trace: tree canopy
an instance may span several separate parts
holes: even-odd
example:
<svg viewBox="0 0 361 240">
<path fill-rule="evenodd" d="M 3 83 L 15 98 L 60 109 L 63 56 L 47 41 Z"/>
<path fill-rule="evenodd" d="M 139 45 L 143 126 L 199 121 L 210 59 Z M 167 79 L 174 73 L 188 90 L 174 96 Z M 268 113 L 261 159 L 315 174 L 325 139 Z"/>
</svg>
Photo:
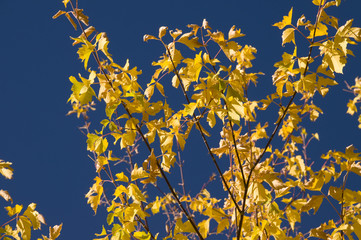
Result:
<svg viewBox="0 0 361 240">
<path fill-rule="evenodd" d="M 244 34 L 237 25 L 223 32 L 217 30 L 205 19 L 200 24 L 189 24 L 186 29 L 160 27 L 157 33 L 145 34 L 143 40 L 151 46 L 158 43 L 163 49 L 158 60 L 151 63 L 154 71 L 151 76 L 143 76 L 141 71 L 127 60 L 121 65 L 109 51 L 109 39 L 106 33 L 99 31 L 94 27 L 78 1 L 64 0 L 64 9 L 57 12 L 53 18 L 65 17 L 80 34 L 70 38 L 85 69 L 77 75 L 68 77 L 72 87 L 68 102 L 72 105 L 68 115 L 74 115 L 85 123 L 79 128 L 84 134 L 89 157 L 95 168 L 94 181 L 85 197 L 96 215 L 100 207 L 106 209 L 107 215 L 102 228 L 95 233 L 95 239 L 342 239 L 357 239 L 361 237 L 361 190 L 350 188 L 349 178 L 361 176 L 360 154 L 354 145 L 335 150 L 333 146 L 321 156 L 311 156 L 307 146 L 323 139 L 317 132 L 308 131 L 309 126 L 316 126 L 318 119 L 323 112 L 320 105 L 330 108 L 324 101 L 326 96 L 340 81 L 349 56 L 353 56 L 352 48 L 361 40 L 361 28 L 353 26 L 353 19 L 341 23 L 337 17 L 337 8 L 342 6 L 341 1 L 313 0 L 314 19 L 307 19 L 305 15 L 295 16 L 292 8 L 272 24 L 280 30 L 281 44 L 285 50 L 274 65 L 275 71 L 271 77 L 259 71 L 253 71 L 253 63 L 257 55 L 257 48 L 241 40 Z M 2 224 L 0 235 L 6 239 L 30 239 L 32 229 L 37 230 L 45 221 L 35 209 L 36 204 L 30 204 L 25 212 L 20 205 L 6 208 L 11 220 Z M 357 77 L 353 83 L 348 83 L 349 99 L 346 114 L 357 115 L 361 94 L 361 79 Z M 318 216 L 320 207 L 326 205 L 333 213 L 313 226 L 308 226 L 303 219 L 309 215 Z M 11 163 L 2 161 L 0 171 L 7 179 L 12 177 Z M 51 226 L 49 236 L 42 239 L 55 239 L 59 236 L 62 225 Z M 186 178 L 183 171 L 198 166 L 200 174 Z M 12 201 L 8 192 L 2 190 L 0 195 L 8 201 Z M 273 88 L 261 87 L 265 79 L 272 82 Z M 204 152 L 204 158 L 196 159 L 195 151 Z M 356 123 L 361 129 L 361 116 Z M 197 189 L 194 182 L 203 186 Z"/>
</svg>

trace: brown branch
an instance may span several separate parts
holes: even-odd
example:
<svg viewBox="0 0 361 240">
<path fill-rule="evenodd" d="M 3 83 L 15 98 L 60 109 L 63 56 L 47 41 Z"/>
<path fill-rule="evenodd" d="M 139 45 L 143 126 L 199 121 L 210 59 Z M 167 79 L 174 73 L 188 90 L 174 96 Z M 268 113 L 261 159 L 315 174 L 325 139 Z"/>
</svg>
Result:
<svg viewBox="0 0 361 240">
<path fill-rule="evenodd" d="M 283 113 L 282 117 L 279 120 L 272 134 L 263 150 L 261 154 L 257 159 L 253 167 L 251 167 L 248 177 L 244 195 L 243 202 L 244 203 L 245 203 L 246 199 L 249 185 L 252 174 L 257 165 L 259 164 L 263 157 L 267 149 L 271 143 L 273 139 L 285 117 L 291 104 L 292 104 L 297 93 L 296 91 L 295 91 Z M 302 75 L 302 78 L 307 73 L 308 69 L 314 42 L 316 33 L 317 27 L 322 10 L 321 5 L 322 1 L 321 0 L 320 4 L 316 18 L 315 23 L 315 27 L 313 37 L 310 46 L 310 48 L 307 61 L 306 66 Z M 242 213 L 239 225 L 239 228 L 237 232 L 237 239 L 240 239 L 241 231 L 243 223 L 245 207 L 245 204 L 244 204 L 242 206 Z M 326 0 L 325 3 L 327 2 Z"/>
<path fill-rule="evenodd" d="M 215 166 L 221 178 L 223 183 L 227 190 L 235 206 L 241 214 L 241 210 L 228 185 L 224 177 L 216 160 L 211 150 L 207 140 L 203 131 L 200 123 L 199 120 L 193 112 L 193 118 L 201 134 L 202 139 L 208 151 L 209 155 L 210 155 Z M 162 42 L 172 63 L 174 73 L 175 73 L 180 83 L 184 97 L 185 97 L 188 104 L 190 104 L 190 101 L 185 90 L 185 88 L 182 79 L 179 74 L 179 73 L 176 69 L 174 62 L 169 49 L 166 44 Z"/>
<path fill-rule="evenodd" d="M 157 159 L 157 166 L 160 171 L 162 176 L 165 180 L 167 185 L 171 192 L 173 196 L 176 200 L 181 210 L 186 216 L 189 221 L 196 232 L 199 238 L 203 240 L 203 238 L 196 225 L 193 219 L 186 210 L 183 206 L 174 190 L 173 189 L 166 175 Z M 105 77 L 107 81 L 110 85 L 113 90 L 114 91 L 116 90 L 115 89 L 107 74 L 105 73 L 104 69 L 101 64 L 96 50 L 91 53 L 92 54 L 96 61 L 100 69 L 100 70 Z M 141 136 L 149 151 L 152 152 L 152 149 L 149 144 L 147 140 L 141 130 L 138 124 L 136 124 L 136 127 L 137 131 Z M 122 100 L 121 103 L 130 118 L 133 118 L 132 115 L 126 105 Z M 88 40 L 88 38 L 85 33 L 84 29 L 81 23 L 77 14 L 76 13 L 76 18 L 83 32 L 86 39 Z M 77 13 L 74 8 L 72 1 L 69 1 L 71 5 L 73 10 Z"/>
</svg>

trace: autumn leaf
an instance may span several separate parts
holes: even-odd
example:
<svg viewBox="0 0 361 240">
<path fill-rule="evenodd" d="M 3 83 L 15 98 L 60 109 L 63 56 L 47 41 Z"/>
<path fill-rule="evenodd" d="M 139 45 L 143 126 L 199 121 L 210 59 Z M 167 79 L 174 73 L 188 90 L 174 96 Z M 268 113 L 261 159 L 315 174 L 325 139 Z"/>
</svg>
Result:
<svg viewBox="0 0 361 240">
<path fill-rule="evenodd" d="M 291 25 L 293 10 L 293 9 L 292 7 L 287 16 L 284 16 L 282 21 L 274 24 L 273 26 L 275 26 L 279 28 L 279 29 L 283 29 L 285 27 L 289 25 Z"/>
<path fill-rule="evenodd" d="M 287 43 L 292 41 L 295 45 L 294 29 L 295 28 L 287 28 L 287 29 L 283 31 L 282 36 L 282 46 Z"/>
</svg>

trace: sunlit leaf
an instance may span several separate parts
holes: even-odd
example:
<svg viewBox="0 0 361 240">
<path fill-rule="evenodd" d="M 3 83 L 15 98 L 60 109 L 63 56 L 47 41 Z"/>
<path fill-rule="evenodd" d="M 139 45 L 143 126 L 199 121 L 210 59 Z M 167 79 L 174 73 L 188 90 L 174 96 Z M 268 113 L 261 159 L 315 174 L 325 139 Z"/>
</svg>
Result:
<svg viewBox="0 0 361 240">
<path fill-rule="evenodd" d="M 287 26 L 291 24 L 292 18 L 293 9 L 292 7 L 287 16 L 284 16 L 282 21 L 274 24 L 273 26 L 275 26 L 279 28 L 280 29 L 282 29 Z"/>
</svg>

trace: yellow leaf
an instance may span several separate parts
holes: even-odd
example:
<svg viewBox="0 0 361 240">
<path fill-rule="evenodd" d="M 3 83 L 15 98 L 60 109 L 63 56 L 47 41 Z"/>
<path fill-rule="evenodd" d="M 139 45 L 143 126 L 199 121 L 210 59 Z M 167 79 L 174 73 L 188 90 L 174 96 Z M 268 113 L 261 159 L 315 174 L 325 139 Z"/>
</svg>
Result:
<svg viewBox="0 0 361 240">
<path fill-rule="evenodd" d="M 319 141 L 319 134 L 317 133 L 311 135 L 313 136 L 313 137 Z"/>
<path fill-rule="evenodd" d="M 83 13 L 83 9 L 75 9 L 75 15 L 73 10 L 73 12 L 72 12 L 74 17 L 78 19 L 82 22 L 83 22 L 87 27 L 89 23 L 89 19 L 88 16 L 84 15 Z"/>
<path fill-rule="evenodd" d="M 138 168 L 137 162 L 136 164 L 135 162 L 134 167 L 131 173 L 131 180 L 134 181 L 141 178 L 145 178 L 149 176 L 147 172 L 143 169 L 143 167 Z"/>
<path fill-rule="evenodd" d="M 309 24 L 308 29 L 310 33 L 308 37 L 309 38 L 311 39 L 315 37 L 323 36 L 327 36 L 328 34 L 328 29 L 327 25 L 323 24 L 319 22 L 318 21 L 316 31 L 314 25 L 310 25 Z"/>
<path fill-rule="evenodd" d="M 60 10 L 51 18 L 55 19 L 60 16 L 66 13 L 65 11 Z"/>
<path fill-rule="evenodd" d="M 128 194 L 129 192 L 123 185 L 119 185 L 114 192 L 114 194 L 113 194 L 116 198 L 119 197 L 124 193 Z"/>
<path fill-rule="evenodd" d="M 6 162 L 0 159 L 0 174 L 4 176 L 5 178 L 10 179 L 11 179 L 13 174 L 13 169 L 9 166 L 13 164 L 10 162 Z"/>
<path fill-rule="evenodd" d="M 207 121 L 210 127 L 213 128 L 215 125 L 216 124 L 216 120 L 215 115 L 213 110 L 211 110 L 207 115 Z"/>
<path fill-rule="evenodd" d="M 203 19 L 202 26 L 203 29 L 211 29 L 211 27 L 209 25 L 207 20 L 205 19 Z"/>
<path fill-rule="evenodd" d="M 355 101 L 353 100 L 349 100 L 349 102 L 347 104 L 348 110 L 347 108 L 347 113 L 351 115 L 352 115 L 357 112 L 357 108 L 355 104 Z"/>
<path fill-rule="evenodd" d="M 295 28 L 287 28 L 287 29 L 283 31 L 282 36 L 282 46 L 287 43 L 292 41 L 295 45 L 294 29 Z"/>
<path fill-rule="evenodd" d="M 348 204 L 353 204 L 361 202 L 361 191 L 353 191 L 349 189 L 344 189 L 344 191 L 343 192 L 341 188 L 330 186 L 329 191 L 329 195 L 331 196 L 335 199 L 340 202 L 345 202 L 345 204 L 350 205 Z"/>
<path fill-rule="evenodd" d="M 314 210 L 313 214 L 315 215 L 321 205 L 323 201 L 324 197 L 323 195 L 313 195 L 302 208 L 302 211 L 306 211 L 307 212 L 311 210 L 312 209 Z"/>
<path fill-rule="evenodd" d="M 86 41 L 86 44 L 83 44 L 79 49 L 77 52 L 79 56 L 79 57 L 84 63 L 84 68 L 87 69 L 87 66 L 89 58 L 95 48 L 90 42 Z"/>
<path fill-rule="evenodd" d="M 11 200 L 9 201 L 13 202 L 11 197 L 9 193 L 7 192 L 9 191 L 3 190 L 1 188 L 0 192 L 0 196 L 2 197 L 7 201 Z"/>
<path fill-rule="evenodd" d="M 96 236 L 103 236 L 107 234 L 107 233 L 105 229 L 103 225 L 102 227 L 102 232 L 99 234 L 95 233 Z"/>
<path fill-rule="evenodd" d="M 74 28 L 76 31 L 77 29 L 77 25 L 76 24 L 69 14 L 70 13 L 65 13 L 65 15 L 70 22 Z"/>
<path fill-rule="evenodd" d="M 139 232 L 135 232 L 133 236 L 137 239 L 142 240 L 149 240 L 151 237 L 150 233 L 146 233 L 142 231 L 141 232 L 137 231 Z"/>
<path fill-rule="evenodd" d="M 277 190 L 283 189 L 285 186 L 281 179 L 276 176 L 276 173 L 267 173 L 267 174 L 263 176 L 265 181 L 274 189 Z"/>
<path fill-rule="evenodd" d="M 58 225 L 53 226 L 55 227 L 49 227 L 49 236 L 51 240 L 56 239 L 58 236 L 59 238 L 60 233 L 62 229 L 62 224 Z"/>
<path fill-rule="evenodd" d="M 182 134 L 178 133 L 175 134 L 178 144 L 179 142 L 179 147 L 180 145 L 182 152 L 184 149 L 184 147 L 186 142 Z"/>
<path fill-rule="evenodd" d="M 129 195 L 135 202 L 146 202 L 146 200 L 143 194 L 139 189 L 137 185 L 131 183 L 128 187 Z"/>
<path fill-rule="evenodd" d="M 324 178 L 321 174 L 317 174 L 319 175 L 312 176 L 309 181 L 305 184 L 305 188 L 312 191 L 320 191 L 322 188 L 325 182 Z"/>
<path fill-rule="evenodd" d="M 168 29 L 168 27 L 164 26 L 163 26 L 159 28 L 159 35 L 158 35 L 160 39 L 165 35 Z"/>
<path fill-rule="evenodd" d="M 128 182 L 129 180 L 127 176 L 125 176 L 124 172 L 120 172 L 122 173 L 119 173 L 115 175 L 117 179 L 114 181 L 117 181 Z"/>
<path fill-rule="evenodd" d="M 169 34 L 170 32 L 170 34 L 173 38 L 174 41 L 178 36 L 182 34 L 182 30 L 176 29 L 175 31 L 171 30 L 170 30 Z"/>
<path fill-rule="evenodd" d="M 111 59 L 111 54 L 109 54 L 108 49 L 108 47 L 109 41 L 107 36 L 106 33 L 103 32 L 98 34 L 96 39 L 98 43 L 98 50 L 101 50 L 112 63 L 113 61 L 112 57 Z"/>
<path fill-rule="evenodd" d="M 236 38 L 241 37 L 246 35 L 241 33 L 241 29 L 235 29 L 235 25 L 233 25 L 229 31 L 228 36 L 228 40 L 233 39 L 231 38 Z"/>
<path fill-rule="evenodd" d="M 102 181 L 98 176 L 94 179 L 95 181 L 95 182 L 89 190 L 85 197 L 89 199 L 88 200 L 87 203 L 90 204 L 96 215 L 97 209 L 98 205 L 99 207 L 101 197 L 103 193 L 103 190 Z"/>
<path fill-rule="evenodd" d="M 298 211 L 293 209 L 290 207 L 289 206 L 286 210 L 286 215 L 292 230 L 294 230 L 295 224 L 297 222 L 301 222 L 301 217 Z"/>
<path fill-rule="evenodd" d="M 193 32 L 189 32 L 191 33 L 186 33 L 181 36 L 177 41 L 185 45 L 191 49 L 191 50 L 195 51 L 195 48 L 198 48 L 202 46 L 202 45 L 199 41 L 198 37 L 189 38 L 193 35 Z"/>
<path fill-rule="evenodd" d="M 151 85 L 149 85 L 146 89 L 144 93 L 145 96 L 149 99 L 151 98 L 154 93 L 154 89 L 155 85 L 153 84 Z"/>
<path fill-rule="evenodd" d="M 311 22 L 309 20 L 305 22 L 306 19 L 304 15 L 303 15 L 298 19 L 297 23 L 297 27 L 300 26 L 304 26 L 309 24 Z"/>
<path fill-rule="evenodd" d="M 221 44 L 225 42 L 224 35 L 222 32 L 216 31 L 218 32 L 213 32 L 213 33 L 208 30 L 207 31 L 208 35 L 212 38 L 212 40 L 219 44 Z"/>
<path fill-rule="evenodd" d="M 279 28 L 279 29 L 283 29 L 286 26 L 291 25 L 292 17 L 293 9 L 292 7 L 288 14 L 288 16 L 284 16 L 282 21 L 274 24 L 273 26 L 275 26 Z"/>
<path fill-rule="evenodd" d="M 217 227 L 217 233 L 221 233 L 224 229 L 228 229 L 229 227 L 229 220 L 227 218 L 223 218 L 225 219 L 222 219 L 219 223 Z"/>
<path fill-rule="evenodd" d="M 349 38 L 353 38 L 356 41 L 360 42 L 361 40 L 361 28 L 355 27 L 351 28 L 350 29 L 347 33 L 347 35 Z"/>
<path fill-rule="evenodd" d="M 38 218 L 39 213 L 36 211 L 35 210 L 36 204 L 34 203 L 30 204 L 29 204 L 28 208 L 25 211 L 23 215 L 27 217 L 31 222 L 32 226 L 34 230 L 39 229 L 40 229 L 41 222 L 39 221 L 43 218 Z"/>
<path fill-rule="evenodd" d="M 156 82 L 156 86 L 159 92 L 165 97 L 163 85 L 158 82 Z"/>
<path fill-rule="evenodd" d="M 207 238 L 207 236 L 209 232 L 210 217 L 209 219 L 201 221 L 198 225 L 199 229 L 199 231 L 201 234 L 203 238 Z"/>
<path fill-rule="evenodd" d="M 352 223 L 353 227 L 354 225 L 354 232 L 359 240 L 360 238 L 361 240 L 361 217 L 360 215 L 356 215 L 352 220 L 353 225 Z"/>
<path fill-rule="evenodd" d="M 25 216 L 20 216 L 17 222 L 17 229 L 19 229 L 21 234 L 22 240 L 31 240 L 31 223 L 28 218 L 24 217 Z"/>
<path fill-rule="evenodd" d="M 20 205 L 16 204 L 14 208 L 13 206 L 13 208 L 9 206 L 10 207 L 5 207 L 6 211 L 7 209 L 8 214 L 10 217 L 16 214 L 19 214 L 21 211 L 23 207 L 24 206 Z"/>
<path fill-rule="evenodd" d="M 174 164 L 176 160 L 175 158 L 175 154 L 172 152 L 164 154 L 163 153 L 162 161 L 161 165 L 164 171 L 169 172 L 170 169 Z M 185 145 L 185 142 L 184 143 Z"/>
<path fill-rule="evenodd" d="M 184 104 L 185 107 L 183 111 L 183 116 L 189 116 L 187 115 L 193 116 L 194 112 L 197 107 L 197 103 L 196 102 L 192 102 L 188 104 Z"/>
<path fill-rule="evenodd" d="M 146 35 L 143 36 L 143 41 L 146 42 L 149 40 L 160 40 L 154 36 L 146 34 Z"/>
<path fill-rule="evenodd" d="M 176 224 L 174 228 L 174 234 L 181 233 L 185 232 L 194 233 L 195 231 L 192 225 L 189 220 L 184 223 L 182 221 L 179 217 L 176 222 Z"/>
<path fill-rule="evenodd" d="M 149 205 L 151 205 L 151 210 L 153 214 L 157 214 L 158 213 L 160 208 L 162 205 L 163 200 L 161 199 L 157 196 L 155 201 Z"/>
<path fill-rule="evenodd" d="M 61 1 L 64 3 L 65 9 L 67 7 L 67 3 L 71 0 L 65 0 Z"/>
<path fill-rule="evenodd" d="M 317 6 L 320 6 L 324 4 L 325 2 L 325 0 L 313 0 L 312 3 Z"/>
</svg>

